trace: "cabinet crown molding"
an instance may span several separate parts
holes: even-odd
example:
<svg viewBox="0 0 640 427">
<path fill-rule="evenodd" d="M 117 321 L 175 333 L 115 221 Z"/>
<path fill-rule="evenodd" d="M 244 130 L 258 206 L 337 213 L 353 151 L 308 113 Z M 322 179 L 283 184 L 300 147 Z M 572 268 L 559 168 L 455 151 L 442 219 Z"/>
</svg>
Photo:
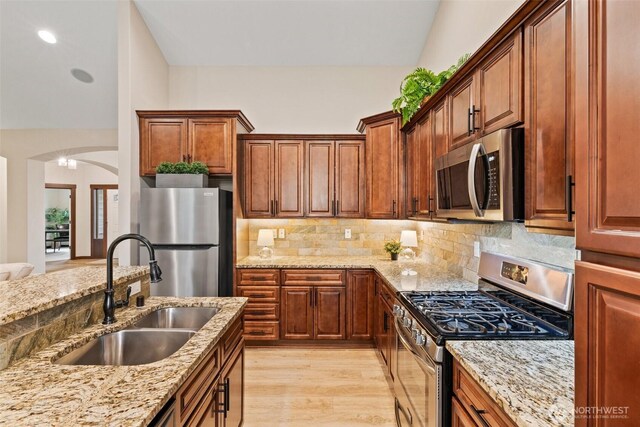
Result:
<svg viewBox="0 0 640 427">
<path fill-rule="evenodd" d="M 243 126 L 247 133 L 252 132 L 255 128 L 241 110 L 136 110 L 138 118 L 178 117 L 187 118 L 209 117 L 232 118 L 237 120 L 239 124 Z"/>
</svg>

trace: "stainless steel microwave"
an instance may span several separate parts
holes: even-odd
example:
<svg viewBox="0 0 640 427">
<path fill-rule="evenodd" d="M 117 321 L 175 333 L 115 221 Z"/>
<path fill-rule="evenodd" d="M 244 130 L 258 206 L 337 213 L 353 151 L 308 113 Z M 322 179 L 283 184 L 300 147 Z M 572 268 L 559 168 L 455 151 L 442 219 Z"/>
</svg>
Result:
<svg viewBox="0 0 640 427">
<path fill-rule="evenodd" d="M 504 221 L 516 221 L 524 219 L 524 131 L 520 128 L 499 130 L 463 147 L 453 150 L 445 155 L 436 159 L 436 199 L 437 215 L 441 217 L 471 220 Z"/>
</svg>

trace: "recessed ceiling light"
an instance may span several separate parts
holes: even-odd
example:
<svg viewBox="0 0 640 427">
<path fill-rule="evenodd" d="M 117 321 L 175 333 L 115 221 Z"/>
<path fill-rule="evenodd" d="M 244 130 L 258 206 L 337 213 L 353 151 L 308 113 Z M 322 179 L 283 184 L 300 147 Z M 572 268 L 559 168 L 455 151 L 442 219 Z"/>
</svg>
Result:
<svg viewBox="0 0 640 427">
<path fill-rule="evenodd" d="M 54 34 L 49 31 L 45 30 L 41 30 L 36 34 L 44 41 L 50 44 L 54 44 L 58 41 L 57 40 Z"/>
<path fill-rule="evenodd" d="M 94 80 L 93 76 L 86 71 L 81 69 L 79 69 L 75 68 L 71 70 L 71 74 L 78 80 L 85 83 L 92 83 Z"/>
</svg>

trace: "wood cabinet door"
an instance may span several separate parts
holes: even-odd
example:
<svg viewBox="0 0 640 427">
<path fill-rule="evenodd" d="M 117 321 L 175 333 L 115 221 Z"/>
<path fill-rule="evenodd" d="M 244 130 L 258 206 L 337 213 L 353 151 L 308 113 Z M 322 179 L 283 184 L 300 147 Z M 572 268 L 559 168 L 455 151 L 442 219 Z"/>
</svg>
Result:
<svg viewBox="0 0 640 427">
<path fill-rule="evenodd" d="M 447 118 L 447 104 L 446 100 L 435 106 L 432 112 L 433 135 L 432 143 L 434 150 L 434 160 L 448 153 L 449 149 L 449 130 Z M 435 170 L 432 178 L 435 182 Z"/>
<path fill-rule="evenodd" d="M 334 193 L 335 189 L 334 159 L 335 155 L 335 143 L 332 141 L 306 141 L 305 166 L 305 194 L 306 216 L 311 217 L 331 217 L 335 216 L 336 212 Z"/>
<path fill-rule="evenodd" d="M 420 125 L 419 134 L 417 138 L 416 157 L 415 163 L 416 167 L 415 180 L 416 178 L 416 201 L 415 203 L 418 217 L 431 217 L 432 208 L 435 208 L 434 201 L 433 184 L 434 166 L 433 162 L 432 127 L 431 114 L 428 114 Z"/>
<path fill-rule="evenodd" d="M 379 352 L 388 369 L 390 365 L 389 356 L 390 345 L 389 344 L 389 334 L 392 318 L 389 317 L 387 306 L 380 291 L 380 283 L 377 281 L 376 285 L 378 286 L 378 294 L 376 302 L 376 345 Z"/>
<path fill-rule="evenodd" d="M 179 118 L 144 118 L 140 120 L 140 176 L 155 176 L 156 172 L 156 167 L 163 162 L 178 162 L 187 160 L 187 120 Z"/>
<path fill-rule="evenodd" d="M 345 287 L 315 287 L 314 303 L 315 307 L 314 332 L 314 339 L 345 339 L 346 335 L 345 329 L 346 323 L 346 294 Z"/>
<path fill-rule="evenodd" d="M 189 128 L 189 161 L 199 161 L 207 165 L 210 174 L 232 174 L 233 150 L 233 120 L 221 118 L 199 118 L 188 120 Z"/>
<path fill-rule="evenodd" d="M 304 145 L 303 141 L 275 141 L 275 217 L 300 217 L 304 216 L 303 202 L 303 181 L 304 159 Z"/>
<path fill-rule="evenodd" d="M 361 271 L 353 270 L 347 272 L 347 339 L 356 340 L 369 340 L 373 339 L 374 333 L 374 307 L 375 289 L 372 271 Z"/>
<path fill-rule="evenodd" d="M 573 107 L 571 62 L 572 57 L 571 5 L 569 1 L 564 1 L 555 8 L 539 13 L 526 23 L 524 28 L 525 48 L 525 92 L 526 172 L 525 211 L 527 227 L 539 227 L 547 229 L 564 230 L 573 235 L 574 221 L 569 221 L 567 207 L 573 205 L 568 203 L 567 182 L 574 175 L 573 170 L 574 144 L 573 139 Z"/>
<path fill-rule="evenodd" d="M 640 109 L 640 81 L 637 77 L 640 73 L 640 45 L 637 41 L 637 20 L 640 15 L 640 1 L 607 1 L 602 0 L 589 2 L 575 1 L 574 8 L 576 59 L 576 115 L 575 126 L 576 154 L 576 244 L 578 248 L 640 258 L 640 198 L 637 191 L 640 186 L 640 144 L 637 139 L 640 134 L 640 121 L 637 116 Z"/>
<path fill-rule="evenodd" d="M 605 409 L 620 408 L 622 418 L 610 419 L 584 416 L 576 418 L 576 426 L 637 426 L 640 419 L 640 340 L 640 291 L 640 273 L 583 262 L 576 262 L 575 329 L 576 387 L 576 408 L 581 409 L 592 407 Z"/>
<path fill-rule="evenodd" d="M 335 192 L 336 216 L 346 218 L 363 218 L 365 215 L 365 145 L 364 141 L 335 141 Z"/>
<path fill-rule="evenodd" d="M 417 150 L 421 124 L 417 124 L 405 133 L 405 163 L 406 197 L 405 197 L 407 217 L 415 217 L 417 214 L 417 200 L 418 150 Z"/>
<path fill-rule="evenodd" d="M 477 424 L 475 422 L 461 405 L 458 399 L 454 395 L 452 398 L 451 427 L 477 427 Z"/>
<path fill-rule="evenodd" d="M 310 286 L 290 286 L 281 288 L 281 333 L 280 335 L 282 339 L 313 339 L 314 325 L 313 293 L 314 288 Z"/>
<path fill-rule="evenodd" d="M 479 128 L 479 123 L 475 123 L 477 128 L 475 130 L 471 119 L 476 119 L 477 114 L 471 114 L 471 110 L 474 105 L 474 77 L 472 75 L 457 85 L 448 96 L 449 110 L 449 124 L 450 146 L 451 150 L 462 146 L 476 139 Z M 475 109 L 480 108 L 476 104 Z"/>
<path fill-rule="evenodd" d="M 244 215 L 248 218 L 271 217 L 274 213 L 274 172 L 273 168 L 274 160 L 274 145 L 273 141 L 251 141 L 246 143 L 245 148 L 245 159 L 244 161 L 245 173 Z"/>
<path fill-rule="evenodd" d="M 244 343 L 241 343 L 232 354 L 227 361 L 227 367 L 224 372 L 223 377 L 226 398 L 224 402 L 225 410 L 223 418 L 225 427 L 239 427 L 243 424 L 244 402 Z"/>
<path fill-rule="evenodd" d="M 475 78 L 478 95 L 471 106 L 480 110 L 472 119 L 472 128 L 474 121 L 480 129 L 482 136 L 517 123 L 522 122 L 522 87 L 523 79 L 522 56 L 522 32 L 518 30 L 513 36 L 491 53 L 479 67 Z"/>
<path fill-rule="evenodd" d="M 399 196 L 399 178 L 398 174 L 399 160 L 399 119 L 393 118 L 369 125 L 366 131 L 366 167 L 367 171 L 366 200 L 366 206 L 367 218 L 377 219 L 393 219 L 398 218 Z"/>
</svg>

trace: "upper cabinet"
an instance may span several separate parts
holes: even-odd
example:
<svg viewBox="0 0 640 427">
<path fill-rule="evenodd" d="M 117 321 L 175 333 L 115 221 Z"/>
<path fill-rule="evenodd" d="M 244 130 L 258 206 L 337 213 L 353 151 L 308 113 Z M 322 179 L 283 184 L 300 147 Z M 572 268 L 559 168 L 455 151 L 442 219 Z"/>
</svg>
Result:
<svg viewBox="0 0 640 427">
<path fill-rule="evenodd" d="M 366 217 L 374 219 L 395 219 L 401 217 L 400 207 L 404 205 L 401 199 L 400 180 L 400 161 L 402 157 L 400 139 L 400 116 L 394 113 L 389 112 L 366 118 L 361 120 L 357 130 L 366 132 Z"/>
<path fill-rule="evenodd" d="M 244 194 L 244 215 L 249 218 L 272 217 L 290 218 L 303 217 L 342 217 L 363 218 L 365 198 L 364 138 L 358 135 L 252 135 L 243 141 L 244 160 L 243 164 Z"/>
<path fill-rule="evenodd" d="M 199 161 L 205 163 L 208 167 L 210 174 L 225 175 L 232 175 L 233 159 L 237 134 L 249 133 L 253 130 L 253 126 L 240 111 L 137 111 L 139 122 L 140 144 L 140 159 L 139 172 L 141 176 L 155 176 L 157 166 L 163 162 L 190 162 Z"/>
<path fill-rule="evenodd" d="M 435 178 L 433 158 L 433 134 L 432 115 L 428 115 L 407 133 L 405 138 L 406 178 L 406 211 L 408 217 L 431 217 L 435 206 L 433 202 L 435 193 Z"/>
<path fill-rule="evenodd" d="M 526 177 L 525 225 L 532 231 L 538 230 L 573 235 L 574 231 L 572 191 L 574 160 L 572 75 L 572 50 L 571 5 L 569 1 L 562 1 L 556 7 L 538 12 L 525 23 L 524 30 L 525 97 Z"/>
<path fill-rule="evenodd" d="M 454 149 L 464 145 L 484 135 L 509 126 L 522 122 L 522 84 L 523 80 L 522 61 L 522 36 L 520 31 L 517 31 L 493 51 L 487 55 L 472 73 L 452 88 L 448 96 L 449 108 L 449 130 L 451 137 L 450 149 Z"/>
<path fill-rule="evenodd" d="M 640 14 L 640 2 L 628 1 L 599 1 L 586 2 L 576 1 L 574 5 L 575 40 L 576 50 L 575 136 L 576 142 L 575 182 L 576 198 L 576 246 L 581 249 L 640 258 L 640 198 L 637 193 L 640 180 L 640 145 L 637 138 L 640 133 L 640 121 L 637 116 L 640 109 L 640 81 L 637 77 L 640 73 L 640 46 L 637 35 L 637 19 Z"/>
</svg>

